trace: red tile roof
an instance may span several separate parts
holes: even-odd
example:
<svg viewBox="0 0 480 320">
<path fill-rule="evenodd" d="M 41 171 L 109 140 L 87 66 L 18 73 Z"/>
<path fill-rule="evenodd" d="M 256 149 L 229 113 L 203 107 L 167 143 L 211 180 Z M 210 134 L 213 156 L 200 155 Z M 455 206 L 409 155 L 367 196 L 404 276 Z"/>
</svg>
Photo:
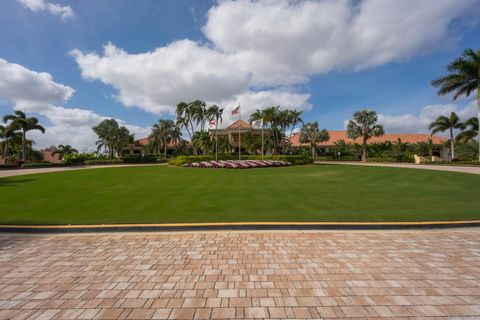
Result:
<svg viewBox="0 0 480 320">
<path fill-rule="evenodd" d="M 374 137 L 368 140 L 368 143 L 381 143 L 389 141 L 392 142 L 397 142 L 399 138 L 403 143 L 408 143 L 427 142 L 431 139 L 433 144 L 441 144 L 445 143 L 448 139 L 443 137 L 437 136 L 431 136 L 428 134 L 386 134 L 379 137 Z M 361 138 L 353 139 L 348 138 L 346 130 L 330 130 L 329 133 L 330 138 L 329 141 L 318 144 L 320 146 L 333 146 L 335 141 L 344 140 L 349 143 L 355 143 L 353 142 L 361 143 Z M 301 144 L 299 140 L 300 140 L 300 133 L 295 133 L 290 140 L 293 146 L 305 146 L 308 144 Z"/>
</svg>

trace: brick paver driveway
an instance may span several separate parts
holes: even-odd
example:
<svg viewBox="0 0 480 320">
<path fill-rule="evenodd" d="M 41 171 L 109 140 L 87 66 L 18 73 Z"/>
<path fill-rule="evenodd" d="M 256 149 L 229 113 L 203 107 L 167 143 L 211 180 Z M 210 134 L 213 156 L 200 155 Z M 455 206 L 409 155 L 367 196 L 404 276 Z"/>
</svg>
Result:
<svg viewBox="0 0 480 320">
<path fill-rule="evenodd" d="M 0 319 L 172 319 L 215 318 L 317 318 L 341 317 L 356 318 L 389 317 L 437 317 L 480 318 L 480 229 L 471 228 L 458 230 L 425 231 L 303 232 L 219 232 L 74 235 L 0 236 Z"/>
</svg>

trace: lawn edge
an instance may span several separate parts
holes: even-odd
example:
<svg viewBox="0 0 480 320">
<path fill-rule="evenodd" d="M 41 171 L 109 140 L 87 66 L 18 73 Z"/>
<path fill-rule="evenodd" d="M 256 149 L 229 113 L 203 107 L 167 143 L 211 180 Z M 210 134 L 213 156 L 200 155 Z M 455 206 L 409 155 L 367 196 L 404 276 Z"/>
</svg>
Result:
<svg viewBox="0 0 480 320">
<path fill-rule="evenodd" d="M 0 232 L 5 233 L 73 233 L 112 232 L 140 232 L 163 231 L 197 231 L 220 230 L 387 230 L 410 229 L 434 229 L 451 228 L 480 227 L 480 220 L 465 220 L 463 221 L 422 221 L 376 222 L 251 222 L 183 223 L 147 224 L 106 224 L 84 225 L 0 225 Z"/>
</svg>

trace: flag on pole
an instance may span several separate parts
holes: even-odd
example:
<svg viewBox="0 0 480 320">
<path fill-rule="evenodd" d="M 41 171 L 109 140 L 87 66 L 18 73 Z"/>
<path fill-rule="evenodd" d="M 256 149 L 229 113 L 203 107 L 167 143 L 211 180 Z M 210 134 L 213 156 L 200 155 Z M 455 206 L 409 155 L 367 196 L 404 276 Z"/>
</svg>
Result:
<svg viewBox="0 0 480 320">
<path fill-rule="evenodd" d="M 231 114 L 234 115 L 240 114 L 240 106 L 239 104 L 236 108 L 231 111 Z"/>
<path fill-rule="evenodd" d="M 252 126 L 257 128 L 259 127 L 263 127 L 263 119 L 260 119 L 252 122 Z"/>
</svg>

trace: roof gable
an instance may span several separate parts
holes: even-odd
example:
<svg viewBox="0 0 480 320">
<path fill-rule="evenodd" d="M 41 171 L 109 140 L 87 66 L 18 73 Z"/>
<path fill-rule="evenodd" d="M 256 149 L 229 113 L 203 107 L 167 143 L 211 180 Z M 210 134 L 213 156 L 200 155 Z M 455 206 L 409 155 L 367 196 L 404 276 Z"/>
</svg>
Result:
<svg viewBox="0 0 480 320">
<path fill-rule="evenodd" d="M 227 127 L 226 128 L 227 130 L 234 129 L 238 129 L 239 127 L 245 129 L 251 129 L 252 127 L 249 123 L 243 120 L 238 120 L 236 121 Z"/>
</svg>

